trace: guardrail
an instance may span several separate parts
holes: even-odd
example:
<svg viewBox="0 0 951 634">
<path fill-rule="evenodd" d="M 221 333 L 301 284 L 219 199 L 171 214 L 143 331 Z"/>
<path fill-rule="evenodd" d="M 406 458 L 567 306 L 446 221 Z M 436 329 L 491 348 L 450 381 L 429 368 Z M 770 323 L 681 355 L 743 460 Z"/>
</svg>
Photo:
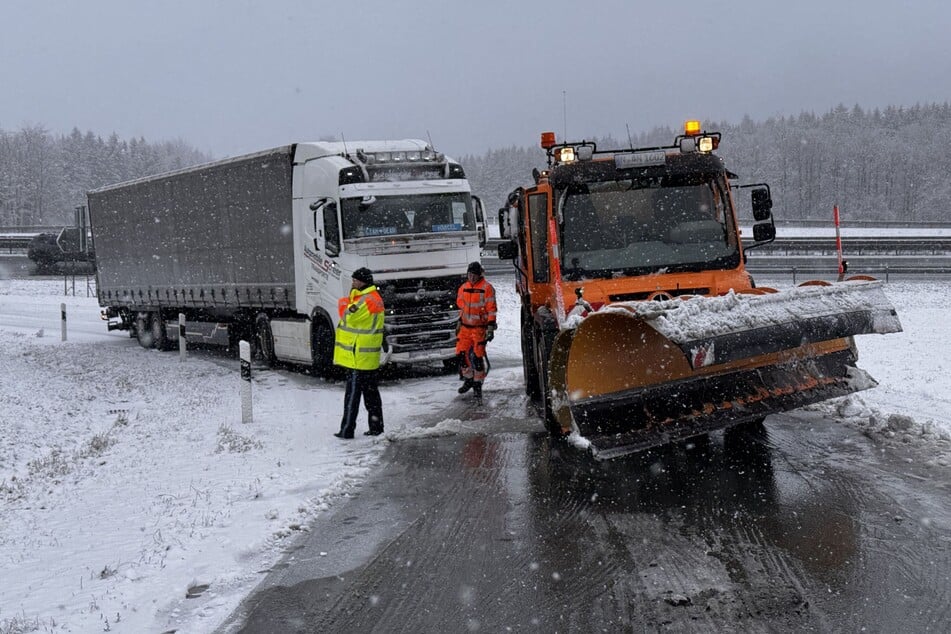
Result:
<svg viewBox="0 0 951 634">
<path fill-rule="evenodd" d="M 858 253 L 854 250 L 845 254 L 848 265 L 847 276 L 864 274 L 883 279 L 895 277 L 951 277 L 951 252 L 935 255 L 929 252 L 907 253 L 892 255 L 876 253 Z M 834 252 L 821 254 L 769 252 L 763 248 L 748 252 L 747 270 L 754 276 L 777 277 L 791 277 L 796 281 L 815 278 L 833 280 L 837 277 L 838 259 Z M 490 275 L 514 274 L 513 262 L 498 260 L 496 252 L 488 249 L 483 251 L 482 264 Z"/>
<path fill-rule="evenodd" d="M 28 248 L 29 244 L 39 233 L 8 233 L 4 234 L 0 234 L 0 250 L 6 251 L 11 253 L 15 250 L 22 250 Z"/>
<path fill-rule="evenodd" d="M 54 233 L 58 234 L 66 225 L 11 225 L 9 226 L 0 226 L 0 234 L 37 233 Z"/>
<path fill-rule="evenodd" d="M 951 254 L 951 237 L 945 236 L 930 237 L 926 236 L 907 237 L 843 237 L 841 241 L 846 259 L 854 255 L 875 254 L 890 255 L 913 254 Z M 833 254 L 837 251 L 834 239 L 809 237 L 778 237 L 774 242 L 750 251 L 750 253 L 781 253 L 788 255 L 811 253 Z"/>
<path fill-rule="evenodd" d="M 904 236 L 900 237 L 843 237 L 841 241 L 846 259 L 853 255 L 874 254 L 894 255 L 907 254 L 951 254 L 951 236 Z M 791 237 L 779 237 L 773 242 L 749 251 L 751 255 L 755 253 L 779 253 L 790 255 L 805 253 L 834 254 L 836 250 L 835 238 L 822 237 L 789 236 Z M 483 250 L 496 252 L 501 240 L 490 239 Z"/>
</svg>

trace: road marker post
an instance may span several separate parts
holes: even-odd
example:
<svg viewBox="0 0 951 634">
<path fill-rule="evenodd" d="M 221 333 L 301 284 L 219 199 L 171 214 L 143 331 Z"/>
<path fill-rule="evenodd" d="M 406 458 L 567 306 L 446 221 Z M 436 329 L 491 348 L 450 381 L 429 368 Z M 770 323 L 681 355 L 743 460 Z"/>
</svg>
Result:
<svg viewBox="0 0 951 634">
<path fill-rule="evenodd" d="M 252 409 L 251 363 L 250 344 L 242 339 L 239 343 L 241 394 L 242 423 L 251 423 L 253 418 Z"/>
<path fill-rule="evenodd" d="M 178 313 L 178 336 L 180 356 L 180 361 L 184 361 L 186 358 L 186 349 L 187 345 L 185 323 L 185 315 L 182 313 Z"/>
</svg>

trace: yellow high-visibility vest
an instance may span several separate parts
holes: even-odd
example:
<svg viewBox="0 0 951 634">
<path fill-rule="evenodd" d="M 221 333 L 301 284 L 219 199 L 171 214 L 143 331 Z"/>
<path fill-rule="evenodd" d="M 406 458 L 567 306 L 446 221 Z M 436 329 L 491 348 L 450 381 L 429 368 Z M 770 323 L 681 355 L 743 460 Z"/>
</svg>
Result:
<svg viewBox="0 0 951 634">
<path fill-rule="evenodd" d="M 384 334 L 384 307 L 383 302 L 375 286 L 371 285 L 361 290 L 352 289 L 348 297 L 341 298 L 338 303 L 338 309 L 340 316 L 336 331 L 333 363 L 344 367 L 359 370 L 373 370 L 379 368 Z"/>
</svg>

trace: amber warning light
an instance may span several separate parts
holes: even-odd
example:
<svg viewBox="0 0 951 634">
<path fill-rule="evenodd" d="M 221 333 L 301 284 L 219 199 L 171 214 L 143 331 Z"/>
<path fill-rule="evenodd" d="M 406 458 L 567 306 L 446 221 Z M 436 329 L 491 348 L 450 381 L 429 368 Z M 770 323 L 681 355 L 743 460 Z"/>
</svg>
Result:
<svg viewBox="0 0 951 634">
<path fill-rule="evenodd" d="M 555 132 L 541 132 L 541 147 L 546 150 L 554 146 L 556 143 Z"/>
<path fill-rule="evenodd" d="M 684 125 L 684 129 L 685 135 L 689 136 L 693 136 L 701 134 L 701 124 L 699 120 L 687 120 Z"/>
</svg>

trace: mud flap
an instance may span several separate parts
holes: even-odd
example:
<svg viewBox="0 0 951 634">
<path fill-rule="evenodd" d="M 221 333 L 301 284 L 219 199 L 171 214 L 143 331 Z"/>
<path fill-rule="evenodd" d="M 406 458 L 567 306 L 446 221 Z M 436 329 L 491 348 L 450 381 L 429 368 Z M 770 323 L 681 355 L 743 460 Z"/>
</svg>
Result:
<svg viewBox="0 0 951 634">
<path fill-rule="evenodd" d="M 566 375 L 568 364 L 568 357 L 575 334 L 574 328 L 559 332 L 554 341 L 551 349 L 548 368 L 549 374 L 549 392 L 547 396 L 550 400 L 551 429 L 561 429 L 562 435 L 578 430 L 573 421 L 569 398 L 566 387 Z"/>
</svg>

